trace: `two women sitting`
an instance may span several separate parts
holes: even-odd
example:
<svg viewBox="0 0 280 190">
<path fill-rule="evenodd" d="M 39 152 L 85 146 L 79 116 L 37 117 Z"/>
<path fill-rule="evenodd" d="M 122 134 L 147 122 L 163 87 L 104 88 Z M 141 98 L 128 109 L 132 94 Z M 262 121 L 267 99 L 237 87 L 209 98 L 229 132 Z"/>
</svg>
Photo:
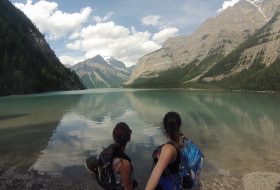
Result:
<svg viewBox="0 0 280 190">
<path fill-rule="evenodd" d="M 146 186 L 145 190 L 151 190 L 155 189 L 160 190 L 169 190 L 190 189 L 197 185 L 203 160 L 203 154 L 196 145 L 186 138 L 183 135 L 180 131 L 181 125 L 181 118 L 179 114 L 175 112 L 169 112 L 164 116 L 163 123 L 163 130 L 168 140 L 166 143 L 158 147 L 153 153 L 154 167 Z M 113 135 L 114 143 L 102 151 L 97 162 L 97 167 L 90 166 L 90 161 L 87 160 L 86 166 L 93 169 L 97 175 L 97 181 L 106 189 L 118 189 L 131 190 L 137 188 L 137 183 L 133 178 L 134 169 L 131 160 L 125 152 L 125 148 L 131 137 L 131 130 L 126 123 L 121 122 L 117 124 L 113 131 Z"/>
</svg>

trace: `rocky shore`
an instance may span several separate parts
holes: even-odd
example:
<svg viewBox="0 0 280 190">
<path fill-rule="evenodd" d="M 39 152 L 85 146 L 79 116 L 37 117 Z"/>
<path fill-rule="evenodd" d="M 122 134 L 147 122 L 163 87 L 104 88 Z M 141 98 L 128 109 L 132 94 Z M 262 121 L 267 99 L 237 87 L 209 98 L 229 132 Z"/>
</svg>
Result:
<svg viewBox="0 0 280 190">
<path fill-rule="evenodd" d="M 218 174 L 206 176 L 201 180 L 201 186 L 198 190 L 280 190 L 280 160 L 275 162 L 271 163 L 261 166 L 254 170 L 242 173 L 232 173 L 228 171 L 227 172 L 223 171 L 218 172 Z"/>
<path fill-rule="evenodd" d="M 101 189 L 96 182 L 93 175 L 87 174 L 85 178 L 77 177 L 72 175 L 66 176 L 50 175 L 38 172 L 33 170 L 23 171 L 16 169 L 10 169 L 6 170 L 0 170 L 0 190 L 7 190 L 11 189 L 16 190 L 42 190 L 55 189 L 62 190 L 66 189 L 79 190 L 101 190 Z M 203 175 L 201 181 L 201 185 L 195 190 L 280 190 L 280 161 L 264 166 L 257 171 L 251 171 L 248 173 L 241 174 L 237 174 L 229 172 L 221 171 L 216 174 L 207 175 Z M 139 189 L 143 189 L 143 183 Z"/>
<path fill-rule="evenodd" d="M 11 190 L 9 189 L 18 190 L 40 190 L 59 189 L 65 190 L 67 189 L 80 190 L 101 189 L 95 184 L 96 185 L 93 184 L 94 180 L 93 179 L 91 184 L 80 180 L 75 180 L 74 178 L 70 178 L 59 176 L 53 176 L 46 174 L 40 174 L 39 172 L 32 170 L 27 171 L 23 171 L 11 169 L 8 170 L 0 172 L 0 189 L 3 190 Z"/>
</svg>

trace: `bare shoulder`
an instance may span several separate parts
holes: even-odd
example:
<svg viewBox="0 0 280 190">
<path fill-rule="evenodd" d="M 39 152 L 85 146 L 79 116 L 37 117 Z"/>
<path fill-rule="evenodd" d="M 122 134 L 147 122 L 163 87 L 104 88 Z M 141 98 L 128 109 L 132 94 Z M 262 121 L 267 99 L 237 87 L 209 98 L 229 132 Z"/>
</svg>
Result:
<svg viewBox="0 0 280 190">
<path fill-rule="evenodd" d="M 131 171 L 132 165 L 131 167 L 131 162 L 129 160 L 123 159 L 121 161 L 120 170 L 125 171 Z"/>
<path fill-rule="evenodd" d="M 173 145 L 169 144 L 166 144 L 162 147 L 161 152 L 169 152 L 173 154 L 175 153 L 176 155 L 176 149 Z"/>
<path fill-rule="evenodd" d="M 176 159 L 177 153 L 176 149 L 173 145 L 169 144 L 166 144 L 162 147 L 160 157 L 164 157 L 164 158 L 169 160 L 170 161 L 168 162 L 173 161 Z"/>
<path fill-rule="evenodd" d="M 121 161 L 123 166 L 131 166 L 131 162 L 129 160 L 123 159 Z"/>
</svg>

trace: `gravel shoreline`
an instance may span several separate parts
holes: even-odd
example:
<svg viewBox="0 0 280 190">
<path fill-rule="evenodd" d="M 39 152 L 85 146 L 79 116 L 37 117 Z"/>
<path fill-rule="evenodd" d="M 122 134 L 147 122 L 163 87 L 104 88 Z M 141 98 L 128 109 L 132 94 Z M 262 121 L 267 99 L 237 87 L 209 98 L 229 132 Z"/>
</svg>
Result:
<svg viewBox="0 0 280 190">
<path fill-rule="evenodd" d="M 70 178 L 59 176 L 54 176 L 46 174 L 42 174 L 34 170 L 24 171 L 9 169 L 10 170 L 2 171 L 0 173 L 0 189 L 3 190 L 11 190 L 9 189 L 18 190 L 37 190 L 60 189 L 64 190 L 68 189 L 79 190 L 85 189 L 83 190 L 97 189 L 99 188 L 93 188 L 92 184 L 87 184 L 82 181 L 76 180 L 72 178 Z"/>
<path fill-rule="evenodd" d="M 3 190 L 47 190 L 51 189 L 62 190 L 66 189 L 77 190 L 100 190 L 103 189 L 99 187 L 92 175 L 88 173 L 86 179 L 81 178 L 77 178 L 74 176 L 65 176 L 51 175 L 43 173 L 33 170 L 20 170 L 11 168 L 5 170 L 0 168 L 0 189 Z M 195 190 L 280 190 L 280 161 L 264 166 L 256 171 L 251 171 L 247 173 L 241 174 L 235 174 L 228 172 L 219 172 L 216 174 L 207 175 L 203 175 L 201 181 L 201 185 Z M 142 189 L 145 187 L 141 187 L 138 189 Z"/>
</svg>

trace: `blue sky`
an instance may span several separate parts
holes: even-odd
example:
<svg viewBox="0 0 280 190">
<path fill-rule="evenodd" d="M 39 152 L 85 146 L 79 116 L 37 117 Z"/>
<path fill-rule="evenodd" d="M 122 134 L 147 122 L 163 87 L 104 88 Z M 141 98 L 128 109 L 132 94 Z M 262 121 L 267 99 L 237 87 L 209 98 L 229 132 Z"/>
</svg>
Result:
<svg viewBox="0 0 280 190">
<path fill-rule="evenodd" d="M 71 65 L 99 54 L 107 58 L 111 56 L 122 61 L 128 66 L 135 64 L 139 58 L 146 54 L 159 49 L 164 41 L 170 37 L 180 35 L 190 35 L 203 22 L 210 17 L 215 17 L 219 11 L 235 4 L 238 0 L 169 0 L 32 0 L 11 0 L 12 3 L 26 14 L 46 37 L 48 42 L 63 64 L 71 64 Z"/>
</svg>

